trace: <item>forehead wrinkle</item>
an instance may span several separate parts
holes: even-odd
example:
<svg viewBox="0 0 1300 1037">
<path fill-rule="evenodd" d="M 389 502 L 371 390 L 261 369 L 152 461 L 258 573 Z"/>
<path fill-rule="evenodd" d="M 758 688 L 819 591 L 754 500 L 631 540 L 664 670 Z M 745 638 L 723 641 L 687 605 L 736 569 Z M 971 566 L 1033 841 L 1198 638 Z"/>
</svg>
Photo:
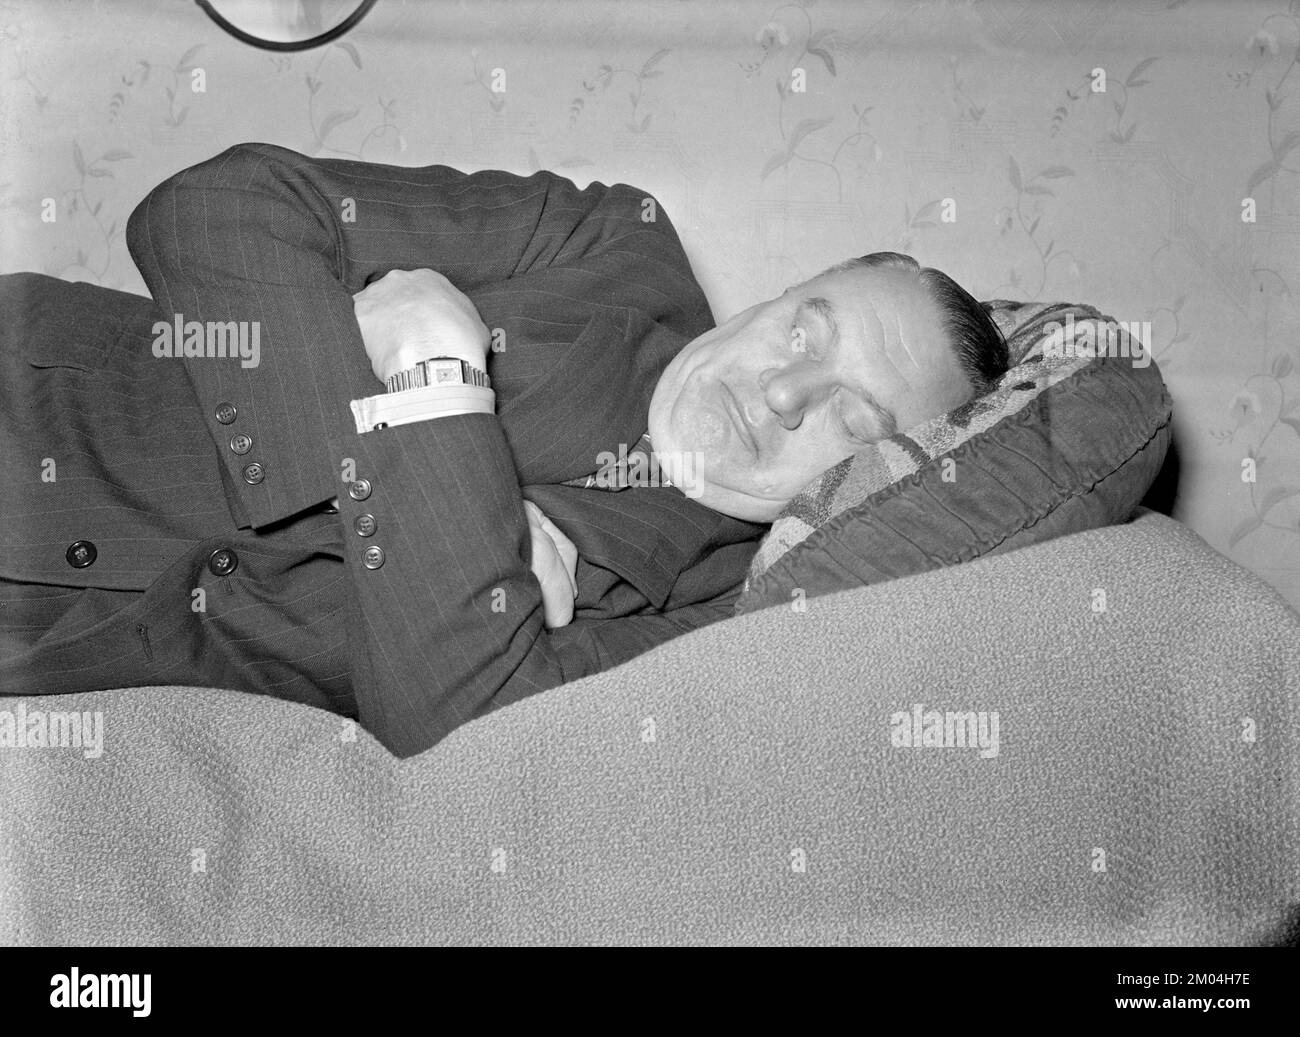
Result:
<svg viewBox="0 0 1300 1037">
<path fill-rule="evenodd" d="M 912 385 L 897 364 L 893 361 L 887 329 L 878 312 L 872 308 L 881 327 L 882 343 L 880 351 L 901 382 L 908 390 L 912 390 Z M 897 344 L 902 346 L 910 358 L 911 354 L 903 341 L 900 315 L 896 307 L 892 314 L 896 328 L 895 332 Z"/>
<path fill-rule="evenodd" d="M 901 324 L 901 319 L 897 312 L 895 312 L 895 319 L 897 326 L 897 331 L 898 339 L 909 359 L 917 370 L 922 370 L 919 365 L 907 344 Z"/>
<path fill-rule="evenodd" d="M 869 301 L 866 308 L 875 320 L 880 329 L 880 345 L 877 351 L 898 377 L 906 385 L 910 385 L 894 363 L 887 347 L 888 341 L 888 335 L 887 330 L 874 304 Z M 866 333 L 866 314 L 862 317 L 864 336 L 869 342 L 870 337 Z"/>
</svg>

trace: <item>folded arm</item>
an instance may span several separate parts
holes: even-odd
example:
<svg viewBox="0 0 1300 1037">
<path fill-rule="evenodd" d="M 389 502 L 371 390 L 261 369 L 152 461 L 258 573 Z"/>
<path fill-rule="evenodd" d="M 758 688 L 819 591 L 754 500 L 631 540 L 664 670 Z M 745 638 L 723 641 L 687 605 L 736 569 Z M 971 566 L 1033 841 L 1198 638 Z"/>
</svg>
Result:
<svg viewBox="0 0 1300 1037">
<path fill-rule="evenodd" d="M 257 370 L 201 359 L 184 361 L 243 513 L 255 529 L 327 500 L 335 494 L 340 461 L 328 449 L 328 430 L 350 421 L 349 400 L 374 394 L 375 386 L 352 308 L 352 295 L 390 270 L 434 269 L 464 293 L 555 265 L 584 270 L 601 301 L 661 311 L 665 322 L 686 321 L 705 303 L 689 275 L 675 232 L 664 215 L 649 224 L 641 219 L 645 193 L 623 184 L 578 188 L 564 177 L 542 172 L 526 178 L 494 170 L 468 174 L 442 165 L 408 168 L 304 156 L 278 146 L 246 143 L 165 180 L 134 210 L 128 225 L 128 246 L 153 296 L 169 319 L 256 322 L 261 345 Z M 215 419 L 220 402 L 234 403 L 241 431 L 251 436 L 265 479 L 247 483 L 243 472 L 252 459 L 228 450 L 231 429 Z M 652 264 L 663 288 L 647 285 L 646 264 Z M 270 430 L 293 413 L 293 425 Z"/>
<path fill-rule="evenodd" d="M 242 145 L 167 180 L 134 211 L 127 232 L 132 254 L 163 313 L 200 321 L 251 321 L 260 326 L 261 358 L 256 369 L 204 357 L 184 361 L 198 400 L 236 490 L 232 508 L 257 529 L 337 496 L 357 608 L 349 626 L 354 689 L 362 724 L 398 755 L 414 754 L 489 709 L 621 661 L 667 638 L 729 614 L 725 602 L 693 606 L 669 615 L 578 623 L 547 633 L 540 588 L 529 567 L 531 533 L 503 427 L 493 414 L 459 415 L 360 434 L 348 404 L 379 389 L 353 310 L 353 294 L 392 269 L 435 268 L 462 292 L 554 264 L 575 265 L 654 311 L 656 290 L 623 271 L 648 262 L 683 273 L 680 245 L 665 216 L 650 225 L 641 220 L 643 193 L 622 185 L 581 188 L 548 173 L 522 178 L 499 172 L 467 174 L 439 165 L 413 169 L 309 158 L 271 145 Z M 363 514 L 377 527 L 370 537 L 353 533 Z M 232 436 L 251 437 L 252 448 L 235 455 Z"/>
</svg>

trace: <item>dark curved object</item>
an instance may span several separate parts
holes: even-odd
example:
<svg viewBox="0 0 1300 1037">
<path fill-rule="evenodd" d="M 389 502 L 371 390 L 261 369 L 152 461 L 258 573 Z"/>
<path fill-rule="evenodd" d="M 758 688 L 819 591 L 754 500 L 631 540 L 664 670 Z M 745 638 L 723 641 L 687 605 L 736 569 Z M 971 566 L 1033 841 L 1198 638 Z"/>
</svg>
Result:
<svg viewBox="0 0 1300 1037">
<path fill-rule="evenodd" d="M 195 0 L 196 4 L 223 30 L 240 41 L 259 48 L 280 52 L 306 50 L 326 44 L 343 35 L 360 22 L 375 4 L 376 0 L 361 0 L 360 6 L 341 22 L 329 30 L 309 39 L 300 41 L 280 41 L 266 40 L 248 33 L 234 25 L 213 9 L 209 0 Z"/>
</svg>

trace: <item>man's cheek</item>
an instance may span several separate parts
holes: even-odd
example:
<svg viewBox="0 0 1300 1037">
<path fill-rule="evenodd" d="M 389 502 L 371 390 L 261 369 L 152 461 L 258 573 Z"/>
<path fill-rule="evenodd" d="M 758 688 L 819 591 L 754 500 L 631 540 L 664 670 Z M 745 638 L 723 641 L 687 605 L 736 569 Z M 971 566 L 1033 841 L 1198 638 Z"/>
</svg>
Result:
<svg viewBox="0 0 1300 1037">
<path fill-rule="evenodd" d="M 703 456 L 697 451 L 689 451 L 683 453 L 676 461 L 675 467 L 677 474 L 675 485 L 689 498 L 698 499 L 703 495 L 705 486 L 702 469 Z"/>
</svg>

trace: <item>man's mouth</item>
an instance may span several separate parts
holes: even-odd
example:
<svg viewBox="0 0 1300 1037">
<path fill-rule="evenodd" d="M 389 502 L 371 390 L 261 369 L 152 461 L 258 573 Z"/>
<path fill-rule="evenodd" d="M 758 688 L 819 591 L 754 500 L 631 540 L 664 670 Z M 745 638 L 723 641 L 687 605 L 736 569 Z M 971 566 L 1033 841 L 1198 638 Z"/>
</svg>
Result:
<svg viewBox="0 0 1300 1037">
<path fill-rule="evenodd" d="M 756 457 L 758 453 L 757 444 L 750 428 L 744 417 L 742 408 L 731 389 L 723 383 L 719 383 L 724 407 L 738 434 L 742 441 Z"/>
</svg>

